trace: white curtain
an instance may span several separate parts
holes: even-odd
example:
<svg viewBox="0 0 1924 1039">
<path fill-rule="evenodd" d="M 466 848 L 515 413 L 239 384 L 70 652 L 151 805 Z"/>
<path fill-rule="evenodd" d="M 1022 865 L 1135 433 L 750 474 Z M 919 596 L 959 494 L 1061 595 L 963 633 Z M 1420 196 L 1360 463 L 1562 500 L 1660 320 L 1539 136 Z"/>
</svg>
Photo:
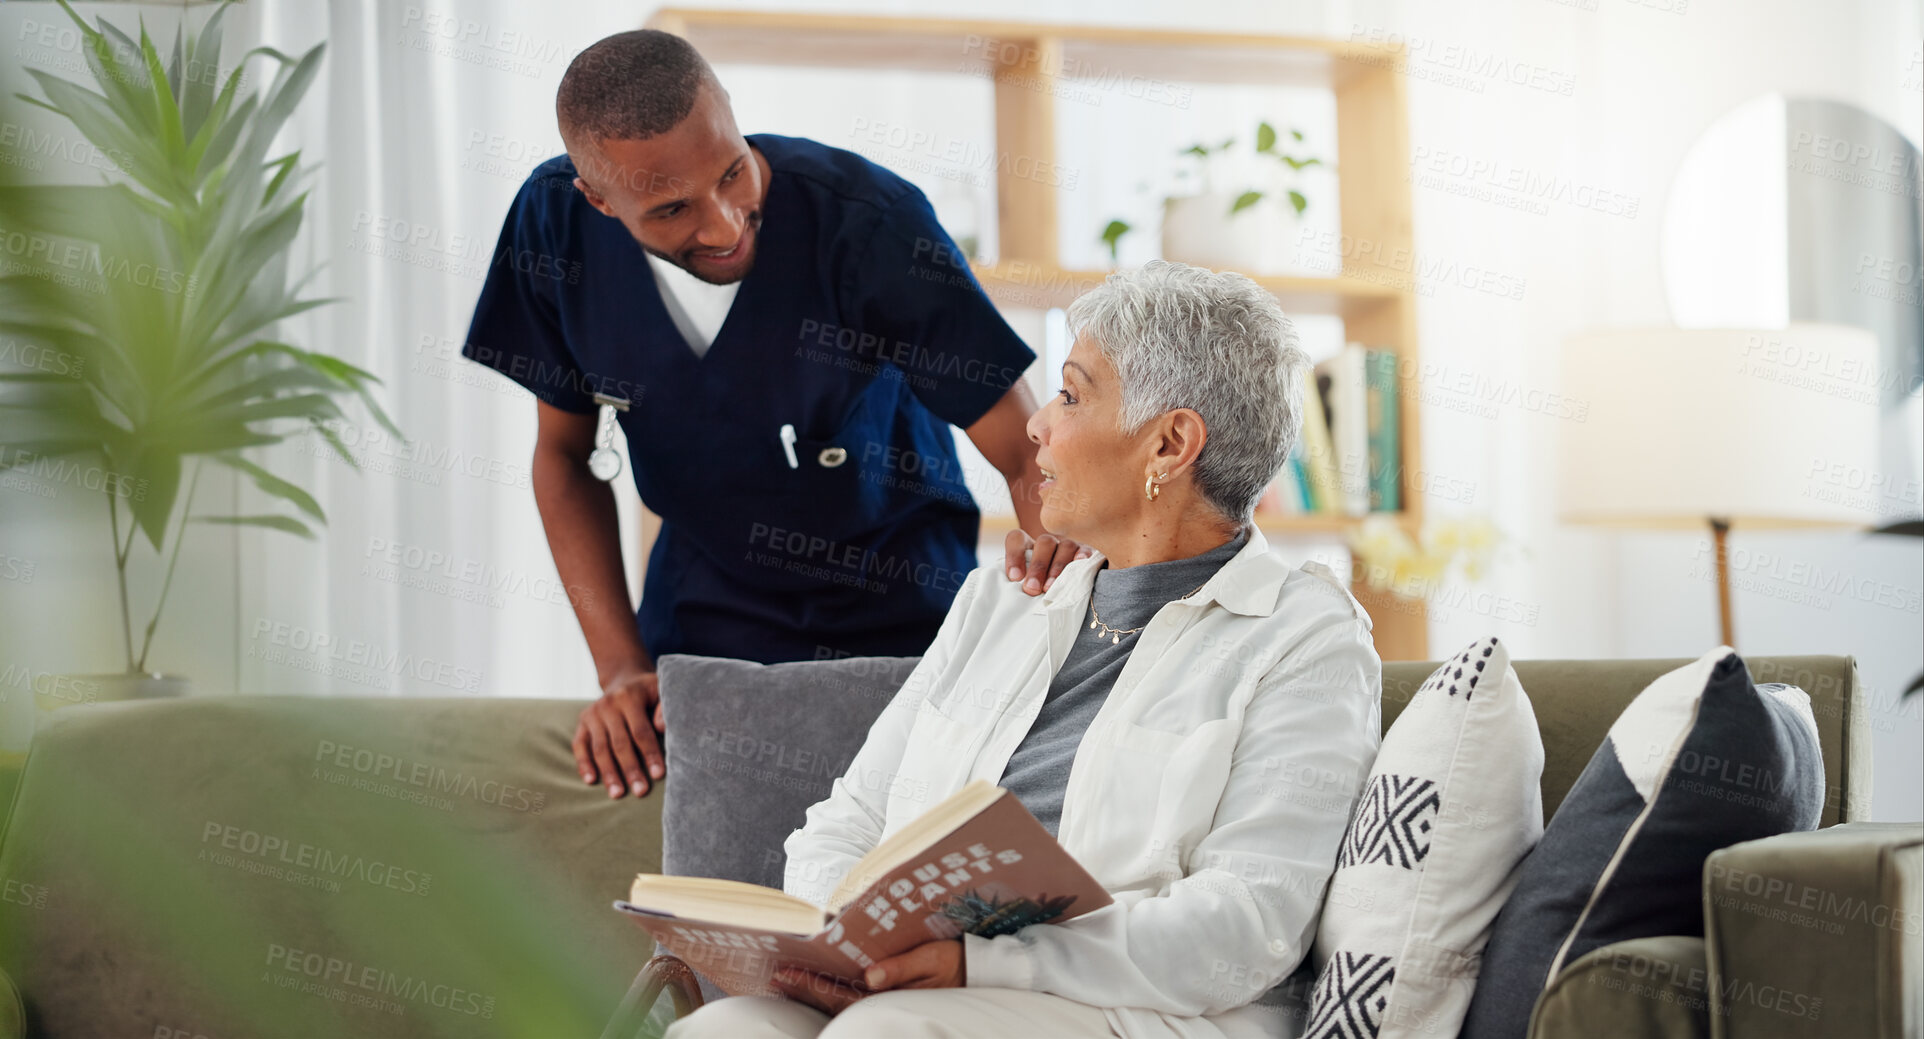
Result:
<svg viewBox="0 0 1924 1039">
<path fill-rule="evenodd" d="M 528 482 L 536 405 L 526 392 L 459 356 L 469 318 L 510 199 L 530 167 L 558 152 L 551 101 L 567 62 L 585 43 L 640 22 L 634 9 L 612 4 L 532 4 L 507 0 L 372 2 L 267 2 L 234 9 L 242 35 L 292 53 L 326 41 L 324 70 L 285 138 L 318 167 L 295 268 L 324 263 L 314 293 L 345 300 L 287 323 L 289 341 L 336 354 L 381 376 L 385 405 L 409 439 L 394 440 L 354 407 L 341 433 L 363 466 L 356 474 L 318 438 L 303 438 L 268 453 L 262 463 L 315 492 L 330 514 L 319 545 L 264 531 L 239 536 L 237 690 L 244 693 L 593 696 L 596 680 L 583 636 L 557 578 Z"/>
</svg>

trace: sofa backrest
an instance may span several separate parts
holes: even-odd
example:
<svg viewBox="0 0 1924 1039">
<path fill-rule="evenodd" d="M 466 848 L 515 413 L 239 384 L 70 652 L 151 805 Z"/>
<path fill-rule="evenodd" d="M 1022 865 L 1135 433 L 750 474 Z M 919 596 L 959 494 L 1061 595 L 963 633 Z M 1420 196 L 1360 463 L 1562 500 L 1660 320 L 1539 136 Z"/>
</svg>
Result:
<svg viewBox="0 0 1924 1039">
<path fill-rule="evenodd" d="M 783 841 L 802 822 L 806 807 L 823 798 L 859 747 L 866 730 L 911 671 L 917 658 L 870 658 L 772 665 L 699 657 L 668 656 L 661 661 L 662 693 L 670 730 L 669 777 L 664 818 L 664 869 L 670 873 L 727 878 L 774 887 L 782 886 Z M 1542 791 L 1546 819 L 1553 814 L 1626 705 L 1658 676 L 1691 662 L 1681 658 L 1610 661 L 1522 661 L 1515 665 L 1535 712 L 1545 749 Z M 1862 816 L 1863 788 L 1850 785 L 1869 764 L 1857 714 L 1855 666 L 1849 657 L 1762 657 L 1748 662 L 1755 682 L 1779 681 L 1797 685 L 1811 695 L 1826 767 L 1827 804 L 1822 825 Z M 1390 726 L 1438 662 L 1392 662 L 1383 667 L 1383 723 Z"/>
<path fill-rule="evenodd" d="M 1628 703 L 1657 677 L 1691 662 L 1691 658 L 1662 659 L 1517 661 L 1513 666 L 1535 712 L 1544 745 L 1545 763 L 1541 782 L 1545 820 L 1553 814 Z M 1820 827 L 1868 817 L 1870 783 L 1870 740 L 1854 659 L 1848 656 L 1765 656 L 1745 659 L 1754 683 L 1781 682 L 1796 686 L 1810 695 L 1826 771 L 1826 803 Z M 1383 664 L 1383 722 L 1387 729 L 1439 662 L 1395 662 Z"/>
</svg>

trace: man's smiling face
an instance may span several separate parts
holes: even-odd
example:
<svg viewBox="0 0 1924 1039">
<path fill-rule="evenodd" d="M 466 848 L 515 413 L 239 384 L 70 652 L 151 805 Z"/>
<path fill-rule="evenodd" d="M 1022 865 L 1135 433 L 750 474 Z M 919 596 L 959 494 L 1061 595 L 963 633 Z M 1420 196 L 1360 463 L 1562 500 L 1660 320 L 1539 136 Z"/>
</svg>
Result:
<svg viewBox="0 0 1924 1039">
<path fill-rule="evenodd" d="M 574 184 L 599 211 L 620 221 L 645 250 L 714 285 L 741 281 L 753 266 L 769 175 L 766 160 L 746 142 L 736 127 L 725 93 L 712 83 L 702 87 L 689 114 L 669 131 L 641 140 L 570 141 L 569 151 L 579 174 Z"/>
</svg>

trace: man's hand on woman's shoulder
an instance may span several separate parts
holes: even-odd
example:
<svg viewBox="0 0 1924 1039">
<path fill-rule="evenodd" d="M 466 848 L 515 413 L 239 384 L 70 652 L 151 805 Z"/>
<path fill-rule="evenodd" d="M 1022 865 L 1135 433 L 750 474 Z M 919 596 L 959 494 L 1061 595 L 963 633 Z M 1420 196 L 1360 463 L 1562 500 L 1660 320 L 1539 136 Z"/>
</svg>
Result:
<svg viewBox="0 0 1924 1039">
<path fill-rule="evenodd" d="M 1046 533 L 1034 539 L 1024 530 L 1018 528 L 1010 531 L 1005 539 L 1006 577 L 1013 582 L 1021 582 L 1023 591 L 1032 596 L 1044 594 L 1070 562 L 1093 554 L 1093 550 L 1070 539 Z"/>
</svg>

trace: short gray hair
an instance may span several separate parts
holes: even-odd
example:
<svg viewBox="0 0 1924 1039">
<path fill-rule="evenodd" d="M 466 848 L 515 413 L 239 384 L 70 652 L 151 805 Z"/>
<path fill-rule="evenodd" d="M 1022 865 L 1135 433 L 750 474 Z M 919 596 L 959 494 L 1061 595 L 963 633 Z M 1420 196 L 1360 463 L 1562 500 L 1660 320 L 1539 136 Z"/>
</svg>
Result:
<svg viewBox="0 0 1924 1039">
<path fill-rule="evenodd" d="M 1244 276 L 1156 259 L 1138 269 L 1118 272 L 1073 302 L 1067 312 L 1071 336 L 1089 335 L 1120 376 L 1122 432 L 1133 435 L 1152 419 L 1177 408 L 1195 409 L 1205 424 L 1208 439 L 1195 464 L 1195 478 L 1202 497 L 1230 520 L 1247 521 L 1267 486 L 1284 465 L 1301 431 L 1302 398 L 1309 359 L 1299 346 L 1296 331 L 1271 293 Z"/>
</svg>

